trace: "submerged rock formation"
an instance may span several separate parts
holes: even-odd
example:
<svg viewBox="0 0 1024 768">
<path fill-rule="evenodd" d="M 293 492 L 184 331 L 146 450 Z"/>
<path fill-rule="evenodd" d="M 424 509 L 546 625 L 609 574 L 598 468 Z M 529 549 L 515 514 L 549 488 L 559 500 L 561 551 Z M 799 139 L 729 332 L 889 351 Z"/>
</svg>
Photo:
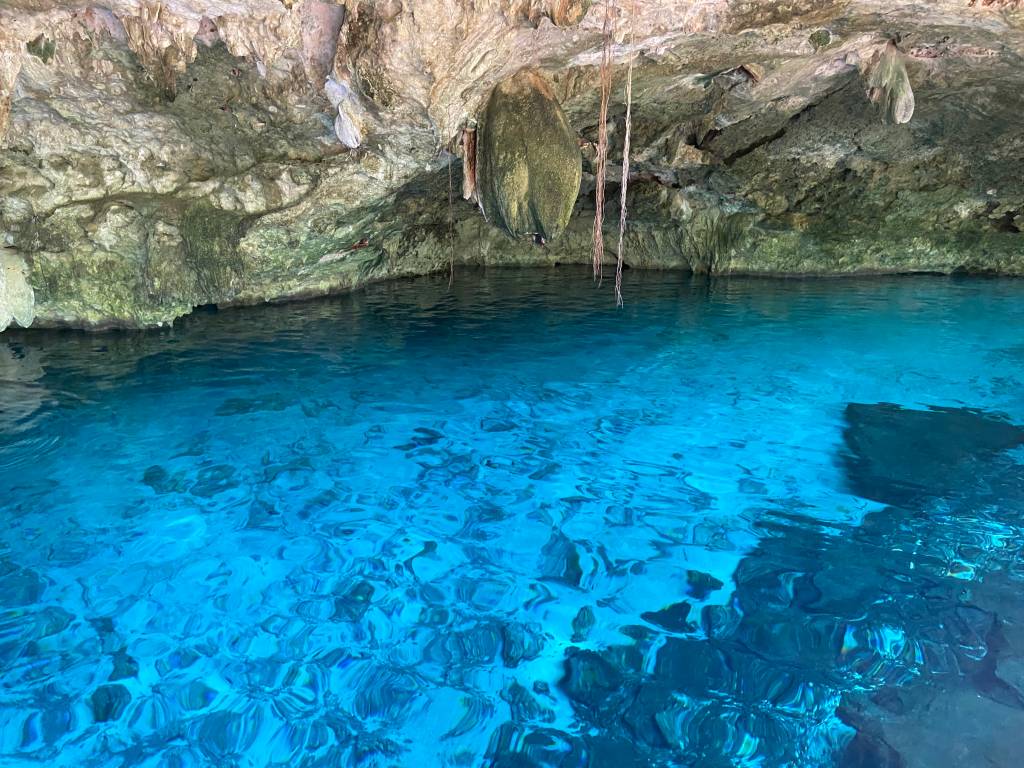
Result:
<svg viewBox="0 0 1024 768">
<path fill-rule="evenodd" d="M 349 0 L 216 0 L 13 0 L 0 6 L 0 246 L 26 287 L 0 290 L 0 316 L 41 325 L 148 326 L 170 322 L 200 304 L 241 304 L 343 290 L 375 279 L 447 269 L 452 253 L 458 263 L 533 264 L 589 261 L 604 3 L 569 0 Z M 633 142 L 626 249 L 629 266 L 785 274 L 912 271 L 1024 273 L 1024 141 L 1019 130 L 1024 66 L 1024 9 L 1001 3 L 852 0 L 640 0 L 617 4 L 608 178 L 612 197 L 621 171 L 624 67 L 634 59 Z M 552 157 L 528 160 L 529 182 L 499 203 L 511 175 L 479 192 L 493 227 L 451 189 L 464 129 L 480 121 L 481 182 L 496 151 L 544 139 Z M 487 149 L 486 115 L 524 68 L 533 72 L 537 136 L 503 130 Z M 583 151 L 581 195 L 568 215 L 568 175 L 571 138 Z M 507 235 L 512 232 L 563 233 L 544 249 Z"/>
</svg>

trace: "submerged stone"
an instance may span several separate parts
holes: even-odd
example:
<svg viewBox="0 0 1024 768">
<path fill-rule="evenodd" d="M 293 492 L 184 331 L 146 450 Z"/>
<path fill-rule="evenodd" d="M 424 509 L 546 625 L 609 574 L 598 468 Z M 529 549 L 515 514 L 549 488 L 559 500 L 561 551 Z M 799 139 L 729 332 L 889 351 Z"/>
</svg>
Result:
<svg viewBox="0 0 1024 768">
<path fill-rule="evenodd" d="M 515 668 L 521 661 L 535 659 L 542 649 L 543 641 L 534 633 L 529 631 L 521 624 L 504 624 L 501 628 L 501 635 L 502 645 L 501 656 L 506 667 Z"/>
<path fill-rule="evenodd" d="M 91 704 L 95 722 L 106 722 L 119 719 L 131 701 L 131 697 L 127 689 L 122 685 L 116 684 L 100 686 L 92 693 Z"/>
<path fill-rule="evenodd" d="M 535 721 L 540 720 L 548 722 L 554 721 L 555 717 L 553 711 L 540 705 L 534 696 L 523 686 L 514 680 L 510 685 L 501 692 L 501 698 L 508 703 L 512 719 L 518 722 Z"/>
<path fill-rule="evenodd" d="M 157 493 L 165 493 L 171 491 L 171 479 L 169 474 L 166 469 L 158 465 L 153 465 L 146 470 L 143 476 L 143 483 L 151 488 Z"/>
<path fill-rule="evenodd" d="M 697 570 L 689 570 L 687 573 L 687 593 L 697 600 L 705 600 L 711 593 L 720 589 L 723 587 L 723 582 L 711 575 Z"/>
<path fill-rule="evenodd" d="M 538 235 L 545 240 L 556 239 L 566 228 L 579 192 L 582 173 L 582 160 L 577 138 L 548 84 L 535 72 L 524 70 L 494 88 L 478 130 L 477 191 L 485 216 L 513 236 Z"/>
<path fill-rule="evenodd" d="M 112 654 L 113 668 L 108 678 L 111 682 L 122 679 L 137 677 L 139 670 L 139 665 L 136 659 L 129 655 L 126 648 L 123 647 Z"/>
<path fill-rule="evenodd" d="M 573 634 L 572 638 L 572 642 L 576 643 L 585 642 L 588 636 L 590 631 L 594 626 L 596 622 L 596 618 L 592 609 L 590 606 L 584 606 L 578 612 L 572 623 Z"/>
<path fill-rule="evenodd" d="M 644 612 L 641 617 L 647 621 L 670 632 L 682 632 L 693 631 L 694 625 L 687 621 L 692 606 L 686 602 L 680 602 L 655 612 Z"/>
<path fill-rule="evenodd" d="M 0 604 L 5 608 L 29 605 L 38 601 L 45 590 L 45 581 L 34 571 L 20 566 L 8 560 L 0 560 Z"/>
<path fill-rule="evenodd" d="M 540 570 L 543 578 L 567 584 L 574 587 L 579 587 L 583 578 L 583 572 L 579 552 L 576 544 L 560 532 L 555 532 L 541 550 Z"/>
<path fill-rule="evenodd" d="M 592 708 L 598 707 L 622 687 L 623 679 L 622 673 L 612 664 L 597 652 L 588 650 L 570 649 L 565 661 L 565 674 L 559 684 L 563 691 L 576 704 Z"/>
<path fill-rule="evenodd" d="M 198 497 L 209 498 L 238 486 L 238 481 L 233 479 L 236 473 L 236 468 L 227 464 L 222 464 L 209 467 L 205 467 L 199 471 L 196 481 L 189 490 L 191 494 Z"/>
<path fill-rule="evenodd" d="M 363 618 L 370 607 L 375 590 L 372 584 L 366 581 L 360 581 L 349 589 L 345 594 L 335 598 L 335 607 L 332 620 L 347 622 L 358 622 Z"/>
<path fill-rule="evenodd" d="M 1024 429 L 983 412 L 966 408 L 933 407 L 928 410 L 914 410 L 887 403 L 867 404 L 851 403 L 846 406 L 844 438 L 846 445 L 844 468 L 851 491 L 857 495 L 883 503 L 901 506 L 913 505 L 927 498 L 956 496 L 975 484 L 979 467 L 999 453 L 1024 445 Z"/>
<path fill-rule="evenodd" d="M 278 392 L 251 398 L 229 398 L 222 403 L 215 412 L 217 416 L 232 416 L 267 411 L 280 411 L 290 406 L 290 401 Z"/>
<path fill-rule="evenodd" d="M 488 748 L 486 765 L 496 768 L 538 768 L 542 766 L 585 766 L 591 764 L 591 759 L 582 740 L 569 734 L 550 728 L 536 728 L 507 721 L 492 734 Z"/>
</svg>

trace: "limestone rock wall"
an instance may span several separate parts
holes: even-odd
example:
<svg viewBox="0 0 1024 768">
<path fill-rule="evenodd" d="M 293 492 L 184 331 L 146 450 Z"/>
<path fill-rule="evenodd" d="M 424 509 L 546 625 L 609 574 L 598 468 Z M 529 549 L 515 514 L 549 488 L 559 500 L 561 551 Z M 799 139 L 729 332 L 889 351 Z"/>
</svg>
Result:
<svg viewBox="0 0 1024 768">
<path fill-rule="evenodd" d="M 542 239 L 555 239 L 565 229 L 577 198 L 581 180 L 581 157 L 577 139 L 547 82 L 531 70 L 522 71 L 496 86 L 483 113 L 476 152 L 478 192 L 482 210 L 490 221 L 501 227 L 514 238 L 532 235 Z"/>
<path fill-rule="evenodd" d="M 98 327 L 159 325 L 204 304 L 240 304 L 345 290 L 371 280 L 448 269 L 455 263 L 518 264 L 588 261 L 598 106 L 597 76 L 606 3 L 577 0 L 173 0 L 10 0 L 0 6 L 0 252 L 6 275 L 0 294 L 0 327 L 8 322 Z M 1024 84 L 1024 11 L 1011 4 L 897 0 L 640 0 L 616 4 L 609 199 L 617 195 L 623 114 L 623 75 L 630 57 L 636 66 L 627 262 L 632 266 L 792 274 L 964 270 L 1024 274 L 1024 135 L 1020 130 Z M 525 68 L 538 73 L 559 103 L 583 153 L 581 192 L 560 239 L 541 248 L 527 238 L 514 239 L 484 221 L 476 204 L 450 192 L 461 181 L 462 130 L 482 115 L 494 88 Z"/>
</svg>

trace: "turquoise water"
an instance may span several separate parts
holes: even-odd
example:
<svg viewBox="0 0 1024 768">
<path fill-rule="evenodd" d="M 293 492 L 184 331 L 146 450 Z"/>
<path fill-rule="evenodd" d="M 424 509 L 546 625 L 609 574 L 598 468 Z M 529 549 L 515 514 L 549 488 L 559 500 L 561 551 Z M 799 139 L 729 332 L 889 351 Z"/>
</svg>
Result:
<svg viewBox="0 0 1024 768">
<path fill-rule="evenodd" d="M 926 279 L 690 282 L 670 273 L 627 276 L 626 309 L 615 311 L 608 286 L 598 293 L 583 271 L 470 273 L 376 286 L 354 295 L 310 303 L 196 314 L 166 331 L 143 333 L 18 332 L 0 339 L 0 766 L 774 766 L 1019 765 L 1013 741 L 1024 716 L 1024 543 L 1024 281 Z"/>
</svg>

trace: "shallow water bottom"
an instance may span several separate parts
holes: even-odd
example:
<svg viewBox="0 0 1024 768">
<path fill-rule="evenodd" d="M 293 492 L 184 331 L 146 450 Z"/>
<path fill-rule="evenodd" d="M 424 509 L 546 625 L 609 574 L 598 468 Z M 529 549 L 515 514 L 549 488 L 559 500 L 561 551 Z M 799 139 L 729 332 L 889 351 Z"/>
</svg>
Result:
<svg viewBox="0 0 1024 768">
<path fill-rule="evenodd" d="M 920 279 L 689 282 L 670 274 L 627 275 L 625 310 L 579 270 L 474 272 L 382 285 L 332 300 L 195 315 L 164 332 L 108 334 L 20 332 L 0 339 L 0 764 L 99 766 L 563 766 L 1017 766 L 1024 715 L 1024 621 L 1021 519 L 1024 503 L 1024 281 Z"/>
</svg>

